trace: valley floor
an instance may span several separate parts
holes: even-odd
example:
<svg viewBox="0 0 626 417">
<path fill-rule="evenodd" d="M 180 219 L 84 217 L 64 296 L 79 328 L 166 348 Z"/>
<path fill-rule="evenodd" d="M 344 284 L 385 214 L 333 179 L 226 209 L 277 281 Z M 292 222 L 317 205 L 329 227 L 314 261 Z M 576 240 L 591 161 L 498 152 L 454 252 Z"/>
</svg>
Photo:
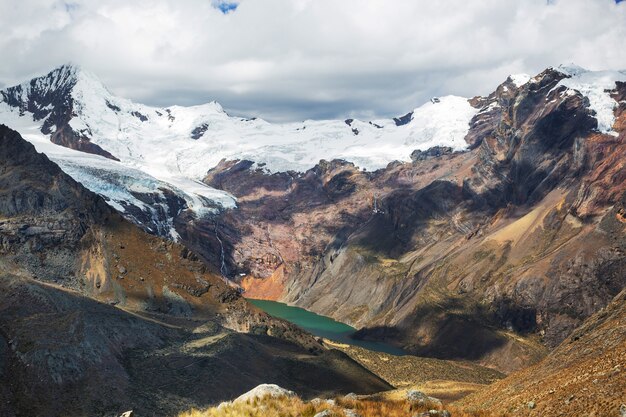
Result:
<svg viewBox="0 0 626 417">
<path fill-rule="evenodd" d="M 336 343 L 325 339 L 324 343 L 327 347 L 341 350 L 353 359 L 397 389 L 396 394 L 391 397 L 397 399 L 408 390 L 417 389 L 447 402 L 454 401 L 505 377 L 503 373 L 493 369 L 463 361 L 452 361 L 421 357 L 410 355 L 398 356 L 372 351 L 355 346 Z"/>
</svg>

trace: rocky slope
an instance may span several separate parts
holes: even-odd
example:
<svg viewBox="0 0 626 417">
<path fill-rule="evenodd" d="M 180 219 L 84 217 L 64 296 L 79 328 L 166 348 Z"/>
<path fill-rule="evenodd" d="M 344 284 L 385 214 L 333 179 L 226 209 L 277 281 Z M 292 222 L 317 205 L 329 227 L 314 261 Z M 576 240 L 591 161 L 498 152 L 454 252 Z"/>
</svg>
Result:
<svg viewBox="0 0 626 417">
<path fill-rule="evenodd" d="M 587 320 L 542 361 L 534 366 L 515 373 L 485 389 L 462 400 L 459 405 L 464 407 L 485 409 L 522 416 L 557 415 L 621 416 L 626 408 L 623 404 L 626 397 L 626 372 L 624 368 L 626 354 L 626 291 L 622 291 L 604 308 Z"/>
<path fill-rule="evenodd" d="M 617 81 L 605 94 L 614 104 L 611 130 L 598 131 L 598 118 L 606 121 L 606 110 L 575 88 L 578 69 L 549 69 L 519 85 L 510 78 L 487 97 L 476 97 L 471 102 L 479 109 L 466 136 L 470 151 L 459 153 L 445 147 L 412 153 L 413 163 L 393 163 L 382 170 L 366 173 L 347 161 L 324 162 L 304 173 L 266 173 L 247 161 L 224 162 L 210 171 L 204 182 L 237 196 L 238 208 L 221 215 L 231 268 L 248 275 L 240 281 L 250 296 L 283 300 L 358 326 L 360 337 L 391 341 L 418 355 L 472 359 L 508 372 L 537 360 L 559 343 L 585 319 L 608 303 L 626 285 L 625 264 L 624 195 L 626 180 L 623 158 L 626 153 L 624 101 L 625 84 Z"/>
<path fill-rule="evenodd" d="M 271 318 L 247 304 L 240 295 L 185 247 L 150 235 L 127 222 L 101 199 L 72 179 L 14 131 L 0 125 L 0 314 L 0 414 L 8 416 L 35 415 L 115 415 L 130 408 L 146 415 L 171 415 L 188 407 L 212 404 L 270 379 L 306 395 L 327 391 L 377 391 L 390 386 L 339 352 L 328 351 L 307 334 L 285 322 Z"/>
</svg>

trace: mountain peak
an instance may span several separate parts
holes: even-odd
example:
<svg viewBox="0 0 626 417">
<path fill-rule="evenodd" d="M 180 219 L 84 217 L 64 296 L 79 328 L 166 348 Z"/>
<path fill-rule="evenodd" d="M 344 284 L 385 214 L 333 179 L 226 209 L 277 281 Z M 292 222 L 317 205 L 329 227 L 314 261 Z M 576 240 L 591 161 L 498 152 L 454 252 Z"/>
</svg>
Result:
<svg viewBox="0 0 626 417">
<path fill-rule="evenodd" d="M 60 94 L 64 95 L 70 93 L 77 85 L 82 84 L 81 89 L 87 88 L 108 91 L 99 78 L 94 74 L 86 70 L 82 66 L 70 62 L 60 65 L 44 75 L 36 77 L 18 86 L 12 87 L 27 92 L 35 92 L 39 94 L 45 93 L 50 94 Z"/>
<path fill-rule="evenodd" d="M 74 62 L 69 62 L 62 64 L 51 70 L 49 74 L 56 73 L 72 75 L 74 75 L 82 71 L 82 67 L 78 64 L 72 63 Z"/>
<path fill-rule="evenodd" d="M 555 69 L 560 72 L 570 77 L 579 75 L 585 73 L 589 72 L 590 71 L 572 62 L 571 63 L 558 65 Z"/>
<path fill-rule="evenodd" d="M 51 84 L 55 85 L 58 87 L 64 83 L 70 84 L 73 86 L 81 82 L 87 83 L 91 88 L 96 87 L 100 89 L 108 90 L 97 75 L 85 69 L 81 65 L 75 64 L 70 62 L 62 65 L 52 70 L 51 72 L 44 76 L 38 78 L 44 78 L 51 81 Z"/>
<path fill-rule="evenodd" d="M 48 115 L 50 106 L 57 107 L 63 103 L 67 104 L 72 102 L 73 98 L 97 95 L 108 97 L 112 95 L 109 91 L 95 74 L 85 70 L 79 65 L 72 63 L 66 63 L 55 68 L 46 74 L 34 78 L 21 84 L 3 89 L 0 93 L 0 102 L 4 102 L 14 108 L 19 108 L 21 113 L 28 111 L 34 114 L 34 119 L 38 120 Z"/>
<path fill-rule="evenodd" d="M 66 63 L 55 68 L 45 75 L 33 78 L 28 84 L 29 84 L 33 87 L 45 88 L 57 90 L 66 87 L 72 88 L 77 82 L 79 75 L 82 71 L 81 67 L 72 63 Z"/>
</svg>

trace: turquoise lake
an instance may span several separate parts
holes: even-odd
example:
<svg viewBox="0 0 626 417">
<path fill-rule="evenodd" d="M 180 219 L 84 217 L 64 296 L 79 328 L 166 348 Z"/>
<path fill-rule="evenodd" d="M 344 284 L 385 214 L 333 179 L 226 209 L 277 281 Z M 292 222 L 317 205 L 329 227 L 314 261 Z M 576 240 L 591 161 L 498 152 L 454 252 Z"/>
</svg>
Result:
<svg viewBox="0 0 626 417">
<path fill-rule="evenodd" d="M 301 308 L 290 306 L 286 304 L 274 301 L 251 299 L 246 299 L 251 303 L 272 316 L 286 320 L 300 327 L 313 335 L 341 343 L 357 346 L 370 350 L 382 352 L 394 355 L 405 355 L 406 353 L 399 348 L 380 342 L 364 341 L 351 338 L 350 335 L 354 333 L 356 329 L 346 324 L 336 321 L 331 318 L 314 313 Z"/>
</svg>

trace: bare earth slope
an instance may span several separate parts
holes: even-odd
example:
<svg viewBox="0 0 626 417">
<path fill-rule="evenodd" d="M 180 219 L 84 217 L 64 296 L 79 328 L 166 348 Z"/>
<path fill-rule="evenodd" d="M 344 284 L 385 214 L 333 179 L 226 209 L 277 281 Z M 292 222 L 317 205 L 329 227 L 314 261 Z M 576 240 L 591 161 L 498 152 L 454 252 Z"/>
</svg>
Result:
<svg viewBox="0 0 626 417">
<path fill-rule="evenodd" d="M 529 368 L 519 371 L 481 391 L 462 400 L 459 404 L 465 407 L 486 409 L 519 415 L 538 416 L 542 415 L 567 416 L 580 415 L 591 416 L 620 416 L 620 408 L 626 398 L 626 372 L 623 367 L 626 362 L 626 291 L 621 291 L 610 304 L 587 320 L 584 325 L 577 329 L 541 362 Z"/>
<path fill-rule="evenodd" d="M 533 77 L 510 77 L 488 96 L 469 99 L 443 97 L 394 120 L 365 122 L 356 120 L 314 121 L 275 126 L 262 121 L 228 116 L 216 103 L 189 108 L 150 108 L 112 95 L 93 75 L 71 66 L 63 66 L 43 76 L 0 92 L 0 117 L 14 125 L 69 173 L 100 194 L 124 216 L 154 234 L 180 240 L 199 257 L 242 286 L 250 296 L 286 301 L 359 327 L 359 337 L 390 341 L 413 353 L 447 359 L 469 359 L 507 372 L 537 361 L 581 323 L 609 302 L 625 285 L 623 195 L 626 188 L 625 149 L 625 71 L 589 71 L 573 66 L 550 68 Z M 149 277 L 139 275 L 123 249 L 104 245 L 95 228 L 84 236 L 96 243 L 91 252 L 81 252 L 82 274 L 89 276 L 89 291 L 104 300 L 129 307 L 187 314 L 197 300 L 162 280 L 151 290 Z M 183 285 L 193 293 L 207 289 L 192 275 L 186 272 Z M 66 268 L 69 251 L 56 248 L 55 267 Z M 135 294 L 152 291 L 147 304 Z M 155 271 L 168 263 L 149 260 Z M 37 275 L 37 262 L 28 262 L 29 271 Z"/>
</svg>

